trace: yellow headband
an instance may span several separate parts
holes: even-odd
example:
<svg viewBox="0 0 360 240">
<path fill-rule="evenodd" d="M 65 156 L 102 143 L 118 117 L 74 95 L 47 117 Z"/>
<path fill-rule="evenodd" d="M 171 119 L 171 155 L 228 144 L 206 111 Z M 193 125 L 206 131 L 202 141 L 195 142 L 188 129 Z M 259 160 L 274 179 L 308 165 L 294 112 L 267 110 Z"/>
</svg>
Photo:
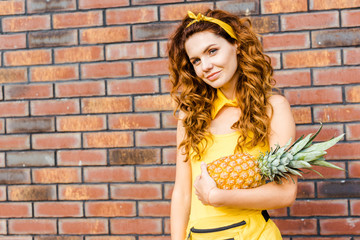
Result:
<svg viewBox="0 0 360 240">
<path fill-rule="evenodd" d="M 206 21 L 214 23 L 218 25 L 228 33 L 233 39 L 237 40 L 236 36 L 231 26 L 224 22 L 220 20 L 210 17 L 205 16 L 200 13 L 196 16 L 193 12 L 189 11 L 188 10 L 188 15 L 191 19 L 195 19 L 186 26 L 188 27 L 193 24 L 193 23 L 202 21 Z"/>
</svg>

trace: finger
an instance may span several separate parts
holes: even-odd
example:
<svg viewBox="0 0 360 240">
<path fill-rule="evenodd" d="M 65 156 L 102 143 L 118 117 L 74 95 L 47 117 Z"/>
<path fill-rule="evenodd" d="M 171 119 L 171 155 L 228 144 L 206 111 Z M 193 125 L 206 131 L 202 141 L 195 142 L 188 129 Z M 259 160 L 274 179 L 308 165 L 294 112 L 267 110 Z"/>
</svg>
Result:
<svg viewBox="0 0 360 240">
<path fill-rule="evenodd" d="M 207 164 L 204 162 L 202 162 L 201 165 L 201 172 L 202 176 L 204 173 L 205 175 L 208 174 L 207 168 Z"/>
</svg>

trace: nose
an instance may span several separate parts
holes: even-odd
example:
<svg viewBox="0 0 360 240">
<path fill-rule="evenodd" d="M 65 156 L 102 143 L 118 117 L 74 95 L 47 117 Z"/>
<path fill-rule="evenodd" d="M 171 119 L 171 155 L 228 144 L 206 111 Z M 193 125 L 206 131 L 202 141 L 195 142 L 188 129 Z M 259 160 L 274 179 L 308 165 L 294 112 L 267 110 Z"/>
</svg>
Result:
<svg viewBox="0 0 360 240">
<path fill-rule="evenodd" d="M 209 58 L 203 58 L 201 61 L 202 65 L 202 69 L 205 73 L 206 72 L 212 69 L 213 65 L 210 60 Z"/>
</svg>

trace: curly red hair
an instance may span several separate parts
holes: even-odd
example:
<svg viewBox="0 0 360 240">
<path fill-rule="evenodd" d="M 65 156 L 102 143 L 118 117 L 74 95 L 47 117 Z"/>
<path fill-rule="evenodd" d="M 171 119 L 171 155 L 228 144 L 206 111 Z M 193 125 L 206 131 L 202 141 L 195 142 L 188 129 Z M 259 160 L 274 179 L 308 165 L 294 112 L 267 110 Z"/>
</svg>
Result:
<svg viewBox="0 0 360 240">
<path fill-rule="evenodd" d="M 210 113 L 212 104 L 216 97 L 216 90 L 207 84 L 197 76 L 187 55 L 185 48 L 185 43 L 188 38 L 196 33 L 204 31 L 209 31 L 225 39 L 232 44 L 236 43 L 238 46 L 238 69 L 240 76 L 236 84 L 236 98 L 242 113 L 238 121 L 233 124 L 232 128 L 241 132 L 235 151 L 241 151 L 245 146 L 250 148 L 267 141 L 270 125 L 270 116 L 267 115 L 267 109 L 272 108 L 269 102 L 269 97 L 271 96 L 274 83 L 273 74 L 270 58 L 264 54 L 261 44 L 257 36 L 252 29 L 250 20 L 246 18 L 240 18 L 232 14 L 219 10 L 209 10 L 203 15 L 218 19 L 230 25 L 235 33 L 237 40 L 230 37 L 219 25 L 205 21 L 196 22 L 188 27 L 186 26 L 193 20 L 186 16 L 183 20 L 170 39 L 168 46 L 170 77 L 173 85 L 171 94 L 177 104 L 175 111 L 180 110 L 185 114 L 182 120 L 185 131 L 185 137 L 179 147 L 184 147 L 187 156 L 185 161 L 189 160 L 191 149 L 195 152 L 194 158 L 200 159 L 204 148 L 199 147 L 199 143 L 204 140 L 207 145 L 207 137 L 211 137 L 209 130 L 211 119 Z M 251 137 L 247 136 L 249 132 L 253 133 Z"/>
</svg>

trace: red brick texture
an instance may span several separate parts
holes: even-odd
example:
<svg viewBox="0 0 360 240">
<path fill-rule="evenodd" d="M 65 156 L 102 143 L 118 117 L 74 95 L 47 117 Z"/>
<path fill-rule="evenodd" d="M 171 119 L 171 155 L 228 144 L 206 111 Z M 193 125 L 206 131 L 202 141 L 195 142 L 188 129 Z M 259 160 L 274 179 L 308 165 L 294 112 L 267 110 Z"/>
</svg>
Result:
<svg viewBox="0 0 360 240">
<path fill-rule="evenodd" d="M 170 240 L 170 202 L 175 172 L 176 119 L 171 112 L 175 106 L 169 94 L 170 89 L 166 51 L 167 38 L 189 9 L 195 12 L 209 9 L 222 9 L 251 19 L 266 52 L 271 59 L 277 86 L 290 102 L 297 127 L 297 136 L 315 132 L 322 121 L 324 128 L 317 140 L 325 140 L 345 132 L 345 138 L 328 152 L 327 159 L 347 171 L 316 168 L 324 177 L 308 171 L 299 182 L 297 200 L 292 207 L 269 211 L 286 240 L 360 240 L 360 9 L 360 0 L 111 0 L 1 0 L 0 6 L 0 240 Z"/>
</svg>

